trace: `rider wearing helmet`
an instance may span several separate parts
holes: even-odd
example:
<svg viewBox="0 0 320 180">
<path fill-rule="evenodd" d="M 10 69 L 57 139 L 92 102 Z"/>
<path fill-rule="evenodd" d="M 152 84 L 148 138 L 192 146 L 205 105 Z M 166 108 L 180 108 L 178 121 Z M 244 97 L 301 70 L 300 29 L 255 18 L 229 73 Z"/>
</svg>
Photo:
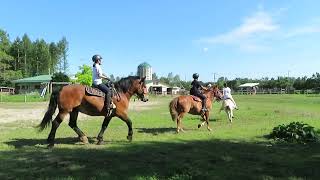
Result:
<svg viewBox="0 0 320 180">
<path fill-rule="evenodd" d="M 238 110 L 237 104 L 236 104 L 235 100 L 234 100 L 232 95 L 231 94 L 231 90 L 228 86 L 227 83 L 224 83 L 223 94 L 223 100 L 225 100 L 230 99 L 234 104 L 236 110 Z"/>
<path fill-rule="evenodd" d="M 94 55 L 92 58 L 93 64 L 94 62 L 93 67 L 92 75 L 93 81 L 93 85 L 97 87 L 99 89 L 105 93 L 105 101 L 104 106 L 106 110 L 107 114 L 109 113 L 111 100 L 111 94 L 110 90 L 106 85 L 102 83 L 102 79 L 105 79 L 109 81 L 111 80 L 104 74 L 103 73 L 101 66 L 102 62 L 101 64 L 102 57 L 99 55 Z"/>
<path fill-rule="evenodd" d="M 198 72 L 193 74 L 193 79 L 194 79 L 191 84 L 192 86 L 191 91 L 190 89 L 190 94 L 198 97 L 202 100 L 202 112 L 207 111 L 206 107 L 206 103 L 207 97 L 200 92 L 200 89 L 205 89 L 205 90 L 208 88 L 203 87 L 198 80 L 199 76 Z"/>
</svg>

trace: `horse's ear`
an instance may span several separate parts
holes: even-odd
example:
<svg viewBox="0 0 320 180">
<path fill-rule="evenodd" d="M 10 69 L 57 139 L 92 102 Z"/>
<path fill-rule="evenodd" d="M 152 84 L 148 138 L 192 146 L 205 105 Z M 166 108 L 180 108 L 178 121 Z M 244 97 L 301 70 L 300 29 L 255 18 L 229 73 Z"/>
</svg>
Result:
<svg viewBox="0 0 320 180">
<path fill-rule="evenodd" d="M 140 84 L 145 82 L 146 77 L 143 77 L 142 79 L 141 77 Z"/>
</svg>

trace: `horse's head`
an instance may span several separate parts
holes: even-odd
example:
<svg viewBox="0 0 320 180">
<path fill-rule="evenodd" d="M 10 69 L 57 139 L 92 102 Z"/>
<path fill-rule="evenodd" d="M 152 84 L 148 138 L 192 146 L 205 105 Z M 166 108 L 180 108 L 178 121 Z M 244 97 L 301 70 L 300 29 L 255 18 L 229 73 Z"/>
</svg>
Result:
<svg viewBox="0 0 320 180">
<path fill-rule="evenodd" d="M 215 98 L 219 101 L 222 100 L 223 96 L 217 85 L 215 85 L 211 87 L 210 90 Z"/>
<path fill-rule="evenodd" d="M 143 77 L 143 78 L 135 80 L 133 84 L 135 90 L 134 94 L 135 93 L 141 101 L 146 102 L 148 101 L 148 98 L 146 98 L 147 90 L 145 82 L 146 77 Z"/>
</svg>

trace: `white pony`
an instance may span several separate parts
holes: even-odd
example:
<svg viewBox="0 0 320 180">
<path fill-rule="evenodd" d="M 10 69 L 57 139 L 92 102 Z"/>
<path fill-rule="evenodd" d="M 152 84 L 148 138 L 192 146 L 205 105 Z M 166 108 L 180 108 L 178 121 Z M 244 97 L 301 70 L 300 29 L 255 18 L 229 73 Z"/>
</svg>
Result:
<svg viewBox="0 0 320 180">
<path fill-rule="evenodd" d="M 227 114 L 228 118 L 231 123 L 232 123 L 233 118 L 234 118 L 233 114 L 233 110 L 237 108 L 236 107 L 232 100 L 228 99 L 226 99 L 222 101 L 222 105 L 219 112 L 221 112 L 223 109 Z"/>
</svg>

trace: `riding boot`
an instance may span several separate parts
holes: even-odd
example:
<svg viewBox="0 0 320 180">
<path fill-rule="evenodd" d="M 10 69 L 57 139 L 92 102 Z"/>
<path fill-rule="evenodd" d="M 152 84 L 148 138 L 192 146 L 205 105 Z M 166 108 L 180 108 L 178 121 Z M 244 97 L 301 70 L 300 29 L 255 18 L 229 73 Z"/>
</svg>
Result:
<svg viewBox="0 0 320 180">
<path fill-rule="evenodd" d="M 203 99 L 202 102 L 202 109 L 200 109 L 204 112 L 207 111 L 206 104 L 206 99 Z"/>
<path fill-rule="evenodd" d="M 111 101 L 110 97 L 106 94 L 105 99 L 104 105 L 106 112 L 107 116 L 109 114 Z"/>
</svg>

